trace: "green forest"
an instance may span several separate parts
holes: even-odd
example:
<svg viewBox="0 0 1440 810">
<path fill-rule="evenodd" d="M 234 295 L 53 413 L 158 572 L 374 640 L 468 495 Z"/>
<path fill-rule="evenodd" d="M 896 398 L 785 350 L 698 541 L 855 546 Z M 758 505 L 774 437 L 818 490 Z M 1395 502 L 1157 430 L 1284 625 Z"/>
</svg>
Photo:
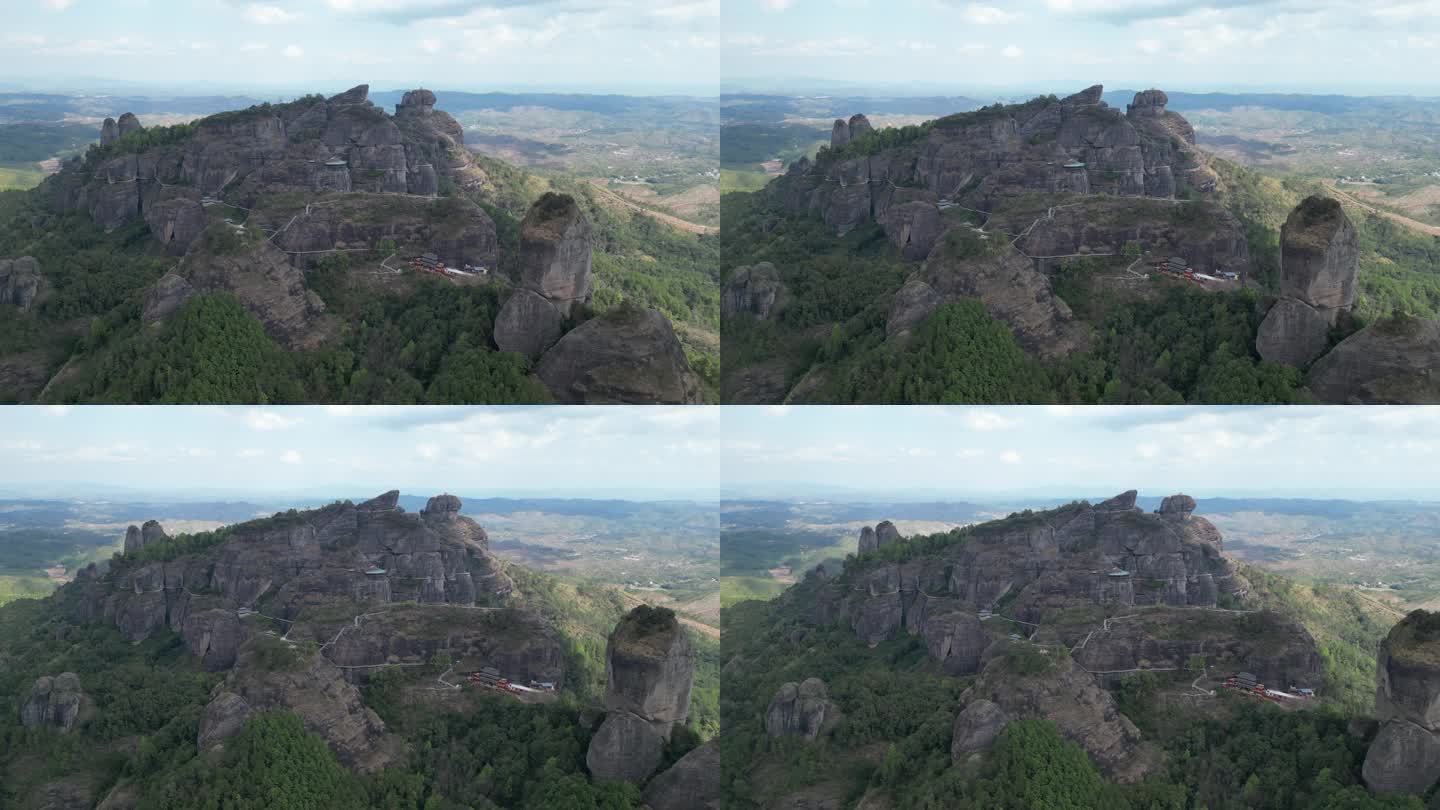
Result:
<svg viewBox="0 0 1440 810">
<path fill-rule="evenodd" d="M 771 319 L 736 318 L 726 323 L 725 375 L 736 375 L 752 365 L 778 358 L 785 366 L 787 389 L 813 368 L 806 400 L 833 403 L 999 403 L 1131 404 L 1232 403 L 1283 404 L 1307 401 L 1297 370 L 1260 361 L 1253 347 L 1262 312 L 1258 296 L 1250 291 L 1222 294 L 1201 292 L 1184 285 L 1166 285 L 1158 296 L 1116 302 L 1096 300 L 1085 277 L 1097 269 L 1090 258 L 1071 262 L 1056 275 L 1054 289 L 1094 331 L 1091 348 L 1056 361 L 1041 361 L 1021 349 L 1008 328 L 973 300 L 942 306 L 929 316 L 902 349 L 886 342 L 885 320 L 891 298 L 916 266 L 896 260 L 878 225 L 860 227 L 837 240 L 817 218 L 786 215 L 760 194 L 730 193 L 723 198 L 723 273 L 767 260 L 777 266 L 793 300 Z"/>
<path fill-rule="evenodd" d="M 1157 704 L 1155 673 L 1128 676 L 1115 691 L 1118 705 L 1164 753 L 1164 764 L 1135 785 L 1108 782 L 1081 747 L 1065 739 L 1048 719 L 1013 721 L 985 753 L 953 764 L 950 750 L 951 728 L 971 678 L 942 675 L 927 654 L 924 640 L 907 634 L 869 649 L 846 627 L 816 627 L 809 618 L 807 585 L 800 585 L 777 600 L 741 602 L 724 608 L 722 653 L 727 661 L 767 663 L 727 668 L 721 707 L 726 733 L 722 740 L 722 785 L 727 808 L 762 808 L 782 795 L 832 796 L 847 804 L 869 796 L 887 796 L 894 806 L 930 810 L 953 808 L 1172 810 L 1264 808 L 1268 810 L 1419 810 L 1426 806 L 1420 797 L 1371 798 L 1359 779 L 1368 739 L 1356 734 L 1350 719 L 1360 709 L 1343 686 L 1339 698 L 1313 710 L 1287 711 L 1226 692 L 1204 713 Z M 838 726 L 814 740 L 766 736 L 762 718 L 780 683 L 820 677 L 842 713 Z M 1309 602 L 1296 586 L 1273 579 L 1262 583 L 1263 598 L 1272 604 Z M 964 540 L 963 535 L 939 535 L 916 540 L 909 553 L 929 553 Z M 1334 617 L 1346 610 L 1343 601 L 1322 619 L 1339 640 L 1353 632 Z M 1027 667 L 1017 659 L 1012 678 L 1042 674 L 1048 667 Z M 1337 676 L 1326 653 L 1326 685 Z M 1370 694 L 1373 701 L 1373 651 Z"/>
</svg>

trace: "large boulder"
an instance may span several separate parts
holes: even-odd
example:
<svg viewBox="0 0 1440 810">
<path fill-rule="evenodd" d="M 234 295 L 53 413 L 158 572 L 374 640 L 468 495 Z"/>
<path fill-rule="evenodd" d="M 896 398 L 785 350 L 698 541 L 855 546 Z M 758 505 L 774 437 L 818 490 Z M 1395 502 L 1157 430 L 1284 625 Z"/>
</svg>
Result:
<svg viewBox="0 0 1440 810">
<path fill-rule="evenodd" d="M 1377 658 L 1375 718 L 1381 725 L 1379 733 L 1367 752 L 1362 772 L 1365 783 L 1373 793 L 1424 793 L 1440 779 L 1440 614 L 1417 609 L 1395 625 L 1380 646 Z"/>
<path fill-rule="evenodd" d="M 156 542 L 168 539 L 168 536 L 163 527 L 158 521 L 152 519 L 145 522 L 141 527 L 141 543 L 142 547 L 149 545 Z"/>
<path fill-rule="evenodd" d="M 850 136 L 848 123 L 843 119 L 836 119 L 833 124 L 830 145 L 832 149 L 841 149 L 849 143 Z"/>
<path fill-rule="evenodd" d="M 1353 306 L 1359 247 L 1357 232 L 1339 202 L 1332 198 L 1315 195 L 1305 199 L 1292 211 L 1281 229 L 1280 291 L 1282 296 L 1296 298 L 1318 309 L 1348 309 Z"/>
<path fill-rule="evenodd" d="M 447 493 L 429 498 L 422 513 L 428 520 L 453 521 L 457 518 L 463 503 L 458 497 Z"/>
<path fill-rule="evenodd" d="M 623 617 L 608 638 L 606 656 L 607 688 L 604 703 L 608 711 L 632 714 L 649 722 L 663 739 L 668 739 L 676 726 L 684 725 L 688 716 L 693 670 L 689 642 L 673 612 L 668 609 L 639 605 Z"/>
<path fill-rule="evenodd" d="M 515 352 L 531 357 L 539 357 L 561 338 L 562 316 L 552 303 L 538 293 L 528 289 L 521 288 L 513 291 L 496 317 L 493 332 L 495 343 L 500 351 Z"/>
<path fill-rule="evenodd" d="M 850 141 L 874 131 L 874 128 L 864 114 L 857 113 L 848 120 L 847 125 Z"/>
<path fill-rule="evenodd" d="M 857 553 L 862 555 L 877 548 L 878 544 L 875 529 L 872 527 L 866 526 L 861 529 L 858 540 Z"/>
<path fill-rule="evenodd" d="M 0 259 L 0 304 L 11 304 L 24 312 L 31 309 L 40 295 L 44 282 L 38 261 L 34 257 L 26 256 L 15 259 Z"/>
<path fill-rule="evenodd" d="M 130 133 L 142 130 L 143 128 L 138 119 L 133 113 L 127 112 L 119 117 L 117 124 L 118 137 L 122 138 Z"/>
<path fill-rule="evenodd" d="M 368 103 L 368 96 L 369 84 L 360 84 L 344 92 L 331 97 L 328 99 L 331 104 L 340 105 L 351 105 L 364 104 Z"/>
<path fill-rule="evenodd" d="M 186 197 L 179 197 L 151 204 L 145 208 L 144 216 L 153 236 L 164 245 L 170 255 L 179 256 L 185 254 L 206 227 L 207 217 L 205 210 L 199 201 Z"/>
<path fill-rule="evenodd" d="M 233 610 L 216 608 L 196 613 L 191 613 L 184 619 L 181 634 L 191 653 L 201 659 L 203 668 L 207 671 L 224 671 L 233 666 L 238 656 L 242 635 L 239 619 Z"/>
<path fill-rule="evenodd" d="M 763 320 L 769 316 L 783 288 L 780 279 L 779 271 L 770 262 L 763 262 L 753 266 L 739 267 L 732 271 L 721 292 L 721 317 L 727 319 L 744 314 Z"/>
<path fill-rule="evenodd" d="M 421 114 L 428 114 L 432 112 L 436 103 L 436 95 L 431 91 L 423 88 L 405 92 L 400 103 L 396 106 L 396 113 L 409 112 L 415 112 Z"/>
<path fill-rule="evenodd" d="M 940 209 L 934 200 L 915 200 L 890 205 L 878 219 L 889 240 L 907 261 L 918 261 L 926 258 L 943 232 Z"/>
<path fill-rule="evenodd" d="M 952 760 L 958 763 L 969 754 L 989 747 L 1009 723 L 1009 719 L 1004 710 L 994 702 L 983 698 L 971 701 L 957 716 L 953 725 L 951 751 Z"/>
<path fill-rule="evenodd" d="M 653 773 L 663 759 L 665 740 L 647 720 L 625 711 L 611 711 L 591 741 L 586 756 L 586 765 L 596 781 L 605 782 L 615 781 L 642 782 Z"/>
<path fill-rule="evenodd" d="M 54 677 L 42 676 L 35 681 L 21 710 L 22 725 L 28 728 L 45 727 L 56 729 L 62 733 L 69 732 L 84 721 L 92 710 L 91 700 L 82 689 L 78 675 L 70 671 Z"/>
<path fill-rule="evenodd" d="M 114 118 L 107 117 L 103 120 L 99 141 L 101 146 L 105 146 L 110 144 L 117 140 L 119 136 L 117 123 Z"/>
<path fill-rule="evenodd" d="M 561 314 L 568 317 L 577 306 L 589 302 L 592 292 L 591 226 L 571 195 L 548 192 L 531 206 L 521 224 L 520 249 L 521 284 L 550 301 Z"/>
<path fill-rule="evenodd" d="M 1440 321 L 1416 319 L 1404 316 L 1397 316 L 1369 326 L 1351 335 L 1313 364 L 1307 373 L 1306 384 L 1319 401 L 1334 404 L 1440 404 Z"/>
<path fill-rule="evenodd" d="M 901 535 L 895 525 L 890 521 L 886 520 L 879 523 L 875 528 L 876 541 L 877 547 L 881 547 L 901 539 Z"/>
<path fill-rule="evenodd" d="M 838 714 L 835 706 L 828 698 L 827 690 L 823 681 L 817 678 L 809 678 L 800 683 L 790 682 L 782 685 L 773 697 L 766 711 L 765 722 L 766 734 L 772 737 L 795 735 L 813 739 L 835 724 Z"/>
<path fill-rule="evenodd" d="M 717 737 L 694 749 L 650 782 L 642 795 L 642 802 L 652 810 L 720 810 L 720 756 Z"/>
<path fill-rule="evenodd" d="M 1185 520 L 1189 518 L 1196 508 L 1196 502 L 1193 497 L 1183 494 L 1177 494 L 1163 498 L 1158 514 L 1174 520 Z"/>
<path fill-rule="evenodd" d="M 140 528 L 134 525 L 130 525 L 126 531 L 123 546 L 123 550 L 125 554 L 130 554 L 138 552 L 143 546 L 142 536 Z"/>
<path fill-rule="evenodd" d="M 584 323 L 564 336 L 544 354 L 536 369 L 536 375 L 559 404 L 698 404 L 704 400 L 700 380 L 692 370 L 670 322 L 658 311 L 622 305 Z"/>
<path fill-rule="evenodd" d="M 1297 298 L 1283 298 L 1276 301 L 1257 331 L 1256 349 L 1261 358 L 1267 361 L 1303 368 L 1322 355 L 1327 348 L 1335 311 L 1318 310 Z"/>
</svg>

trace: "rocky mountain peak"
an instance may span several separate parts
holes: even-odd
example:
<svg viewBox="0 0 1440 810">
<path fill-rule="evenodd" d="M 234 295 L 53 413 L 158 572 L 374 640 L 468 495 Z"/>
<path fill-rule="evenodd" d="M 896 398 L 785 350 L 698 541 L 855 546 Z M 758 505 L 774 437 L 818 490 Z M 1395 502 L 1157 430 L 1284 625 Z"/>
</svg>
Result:
<svg viewBox="0 0 1440 810">
<path fill-rule="evenodd" d="M 1440 779 L 1440 614 L 1417 609 L 1395 625 L 1381 644 L 1377 659 L 1375 717 L 1381 724 L 1380 730 L 1367 752 L 1362 771 L 1365 783 L 1373 793 L 1424 793 Z"/>
<path fill-rule="evenodd" d="M 396 115 L 411 112 L 425 115 L 433 112 L 436 101 L 436 95 L 428 89 L 416 89 L 405 92 L 400 103 L 396 107 Z"/>
<path fill-rule="evenodd" d="M 456 518 L 461 508 L 461 501 L 457 496 L 446 494 L 441 494 L 428 499 L 427 504 L 422 513 L 427 519 L 435 519 L 445 521 L 450 521 Z"/>
<path fill-rule="evenodd" d="M 1061 103 L 1069 106 L 1090 105 L 1103 104 L 1103 95 L 1104 89 L 1102 84 L 1096 84 L 1082 90 L 1063 99 Z"/>
<path fill-rule="evenodd" d="M 866 116 L 858 112 L 850 118 L 847 123 L 850 139 L 853 140 L 874 131 L 873 127 Z"/>
<path fill-rule="evenodd" d="M 1323 354 L 1329 344 L 1329 333 L 1342 312 L 1348 312 L 1354 305 L 1359 252 L 1358 234 L 1339 202 L 1331 198 L 1313 195 L 1304 200 L 1291 212 L 1281 230 L 1280 298 L 1266 315 L 1257 333 L 1256 348 L 1262 359 L 1304 368 Z"/>
<path fill-rule="evenodd" d="M 601 780 L 643 781 L 659 766 L 664 746 L 675 728 L 686 723 L 694 671 L 689 642 L 672 610 L 641 604 L 624 616 L 608 638 L 606 656 L 607 689 L 605 699 L 607 717 L 587 750 L 587 764 L 594 776 Z"/>
<path fill-rule="evenodd" d="M 850 138 L 848 122 L 844 119 L 836 119 L 832 126 L 831 140 L 830 145 L 832 149 L 840 149 L 849 143 Z"/>
<path fill-rule="evenodd" d="M 400 494 L 398 490 L 391 490 L 361 503 L 357 508 L 362 511 L 368 512 L 381 511 L 392 511 L 398 509 L 398 499 Z"/>
<path fill-rule="evenodd" d="M 1182 494 L 1177 494 L 1163 498 L 1158 514 L 1174 520 L 1187 520 L 1196 508 L 1196 501 L 1190 496 Z"/>
<path fill-rule="evenodd" d="M 589 302 L 591 296 L 592 266 L 591 225 L 572 196 L 548 191 L 532 205 L 521 223 L 520 249 L 521 285 L 542 296 L 553 305 L 562 316 L 568 316 L 577 305 Z"/>
<path fill-rule="evenodd" d="M 1166 106 L 1168 102 L 1168 96 L 1164 91 L 1157 89 L 1151 89 L 1136 93 L 1132 102 L 1127 108 L 1127 114 L 1131 116 L 1154 117 L 1163 116 L 1166 112 Z"/>
<path fill-rule="evenodd" d="M 118 117 L 117 128 L 118 137 L 122 138 L 126 135 L 132 132 L 140 131 L 143 127 L 137 117 L 133 113 L 127 112 Z"/>
<path fill-rule="evenodd" d="M 103 120 L 100 135 L 100 141 L 101 146 L 106 146 L 115 141 L 119 136 L 117 123 L 114 118 L 108 117 Z"/>
<path fill-rule="evenodd" d="M 334 104 L 363 104 L 368 103 L 368 98 L 369 84 L 360 84 L 348 90 L 330 97 L 328 101 Z"/>
<path fill-rule="evenodd" d="M 1136 501 L 1138 494 L 1137 490 L 1129 490 L 1102 502 L 1096 506 L 1096 510 L 1113 511 L 1127 511 L 1136 509 Z"/>
</svg>

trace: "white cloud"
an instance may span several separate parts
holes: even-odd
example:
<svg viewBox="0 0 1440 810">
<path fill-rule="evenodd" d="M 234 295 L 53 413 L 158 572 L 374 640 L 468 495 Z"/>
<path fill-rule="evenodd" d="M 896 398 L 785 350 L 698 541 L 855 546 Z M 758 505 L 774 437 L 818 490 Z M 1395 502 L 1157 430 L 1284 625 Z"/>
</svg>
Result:
<svg viewBox="0 0 1440 810">
<path fill-rule="evenodd" d="M 972 3 L 965 8 L 964 15 L 966 21 L 978 25 L 990 25 L 1010 23 L 1021 19 L 1023 15 L 1017 13 L 1005 11 L 995 7 Z"/>
<path fill-rule="evenodd" d="M 284 451 L 280 458 L 283 463 L 294 465 L 302 464 L 303 458 L 302 454 L 294 449 Z"/>
<path fill-rule="evenodd" d="M 291 44 L 286 47 L 283 51 L 283 54 L 287 57 L 293 59 L 298 59 L 304 56 L 304 50 L 297 45 Z"/>
<path fill-rule="evenodd" d="M 199 458 L 212 457 L 216 454 L 212 449 L 204 447 L 193 447 L 181 446 L 178 450 L 182 455 Z"/>
<path fill-rule="evenodd" d="M 792 0 L 760 0 L 760 4 L 766 11 L 775 12 L 781 12 L 790 8 L 792 4 Z"/>
<path fill-rule="evenodd" d="M 73 0 L 44 0 L 44 6 L 52 10 L 58 11 L 62 11 L 67 9 L 73 5 Z"/>
<path fill-rule="evenodd" d="M 243 459 L 249 459 L 258 458 L 266 455 L 266 451 L 258 448 L 246 448 L 241 450 L 237 451 L 236 456 Z"/>
<path fill-rule="evenodd" d="M 999 457 L 1001 461 L 1007 464 L 1018 464 L 1022 461 L 1022 457 L 1020 453 L 1013 449 L 1007 449 L 1001 453 Z"/>
<path fill-rule="evenodd" d="M 1163 47 L 1161 42 L 1154 39 L 1142 39 L 1137 42 L 1138 49 L 1147 54 L 1154 54 L 1160 52 Z"/>
<path fill-rule="evenodd" d="M 985 451 L 977 448 L 967 448 L 956 451 L 955 455 L 960 458 L 971 459 L 980 457 L 984 455 Z"/>
<path fill-rule="evenodd" d="M 291 22 L 298 19 L 300 15 L 288 11 L 277 6 L 252 3 L 246 7 L 245 16 L 250 22 L 261 25 L 281 24 Z"/>
<path fill-rule="evenodd" d="M 239 50 L 242 52 L 259 52 L 268 50 L 269 45 L 265 43 L 255 42 L 250 42 L 242 45 Z"/>
<path fill-rule="evenodd" d="M 970 429 L 978 431 L 988 431 L 1008 429 L 1019 424 L 1018 419 L 1003 415 L 997 411 L 978 409 L 967 409 L 963 418 Z"/>
<path fill-rule="evenodd" d="M 1015 45 L 1010 45 L 1001 50 L 1001 55 L 1008 59 L 1020 59 L 1023 55 L 1023 50 Z"/>
<path fill-rule="evenodd" d="M 250 409 L 244 414 L 244 420 L 250 429 L 260 431 L 284 430 L 297 426 L 301 422 L 300 418 L 287 416 L 272 410 Z"/>
<path fill-rule="evenodd" d="M 427 461 L 435 461 L 439 456 L 439 448 L 433 444 L 428 443 L 417 446 L 417 452 L 421 457 Z"/>
<path fill-rule="evenodd" d="M 443 44 L 440 40 L 429 38 L 425 38 L 420 41 L 420 45 L 421 49 L 428 53 L 437 53 L 442 50 Z"/>
</svg>

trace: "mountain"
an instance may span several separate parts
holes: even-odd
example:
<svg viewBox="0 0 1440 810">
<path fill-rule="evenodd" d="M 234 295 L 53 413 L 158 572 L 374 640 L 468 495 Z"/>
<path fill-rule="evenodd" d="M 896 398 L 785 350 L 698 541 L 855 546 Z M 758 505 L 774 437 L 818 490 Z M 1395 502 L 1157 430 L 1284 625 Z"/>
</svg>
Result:
<svg viewBox="0 0 1440 810">
<path fill-rule="evenodd" d="M 700 402 L 705 389 L 667 315 L 646 305 L 670 291 L 658 262 L 677 259 L 676 278 L 689 287 L 703 251 L 694 236 L 666 235 L 655 240 L 646 262 L 595 257 L 632 252 L 635 235 L 666 230 L 641 216 L 619 222 L 576 183 L 564 194 L 516 169 L 470 154 L 460 125 L 423 89 L 406 92 L 391 115 L 369 101 L 367 85 L 327 98 L 316 96 L 213 115 L 188 124 L 145 128 L 133 113 L 105 120 L 99 143 L 32 192 L 2 201 L 0 251 L 26 253 L 7 270 L 4 301 L 21 310 L 0 339 L 0 396 L 17 401 L 423 401 Z M 666 312 L 692 314 L 692 308 L 670 301 Z"/>
<path fill-rule="evenodd" d="M 726 805 L 741 808 L 1006 807 L 1233 807 L 1240 791 L 1269 790 L 1266 807 L 1412 807 L 1370 801 L 1360 776 L 1368 734 L 1348 731 L 1344 712 L 1369 713 L 1376 645 L 1389 623 L 1348 592 L 1318 591 L 1237 563 L 1226 554 L 1222 535 L 1184 494 L 1166 497 L 1155 512 L 1142 511 L 1132 490 L 1094 505 L 1084 501 L 930 535 L 901 536 L 888 521 L 863 529 L 844 565 L 823 564 L 771 602 L 743 602 L 724 609 L 723 751 Z M 1269 698 L 1232 687 L 1239 672 L 1271 688 Z M 1287 740 L 1310 740 L 1297 759 L 1274 759 Z"/>
<path fill-rule="evenodd" d="M 555 806 L 546 802 L 610 800 L 617 807 L 637 806 L 642 783 L 681 759 L 716 730 L 714 643 L 689 633 L 667 609 L 636 608 L 627 622 L 621 596 L 608 588 L 578 588 L 503 561 L 490 552 L 486 530 L 460 513 L 460 499 L 435 495 L 418 514 L 404 511 L 394 490 L 357 505 L 347 501 L 189 535 L 169 536 L 157 520 L 129 528 L 122 552 L 104 566 L 91 564 L 48 600 L 22 600 L 0 609 L 0 696 L 22 710 L 0 717 L 0 763 L 8 775 L 0 800 L 6 807 L 196 807 L 193 797 L 277 789 L 264 761 L 303 748 L 307 764 L 287 777 L 332 782 L 313 807 L 377 806 L 390 799 L 449 806 Z M 606 692 L 670 695 L 649 768 L 611 783 L 590 782 L 584 768 L 586 748 L 603 729 L 593 708 Z M 637 624 L 668 639 L 671 663 L 655 669 L 616 667 L 614 646 Z M 519 722 L 531 730 L 530 750 L 517 751 L 494 737 Z M 488 668 L 528 690 L 485 689 L 470 675 Z M 63 750 L 89 752 L 87 756 L 35 761 L 34 753 Z M 508 776 L 471 783 L 482 767 Z M 443 763 L 426 753 L 436 749 L 453 751 Z M 668 781 L 694 782 L 684 768 Z M 464 788 L 450 780 L 463 771 Z"/>
<path fill-rule="evenodd" d="M 1163 402 L 1428 401 L 1426 329 L 1401 318 L 1382 320 L 1308 380 L 1301 374 L 1318 356 L 1362 327 L 1355 308 L 1356 230 L 1335 201 L 1301 201 L 1289 187 L 1212 157 L 1197 146 L 1194 129 L 1159 89 L 1137 92 L 1123 112 L 1107 104 L 1098 85 L 1062 99 L 1052 96 L 946 116 L 917 125 L 876 130 L 862 113 L 834 121 L 829 146 L 796 161 L 760 192 L 728 194 L 722 315 L 726 318 L 725 399 L 738 402 Z M 1315 206 L 1350 229 L 1327 243 Z M 1295 291 L 1344 284 L 1344 292 L 1323 303 Z M 1302 322 L 1298 302 L 1328 310 Z M 1382 359 L 1372 381 L 1362 369 L 1372 355 Z"/>
</svg>

